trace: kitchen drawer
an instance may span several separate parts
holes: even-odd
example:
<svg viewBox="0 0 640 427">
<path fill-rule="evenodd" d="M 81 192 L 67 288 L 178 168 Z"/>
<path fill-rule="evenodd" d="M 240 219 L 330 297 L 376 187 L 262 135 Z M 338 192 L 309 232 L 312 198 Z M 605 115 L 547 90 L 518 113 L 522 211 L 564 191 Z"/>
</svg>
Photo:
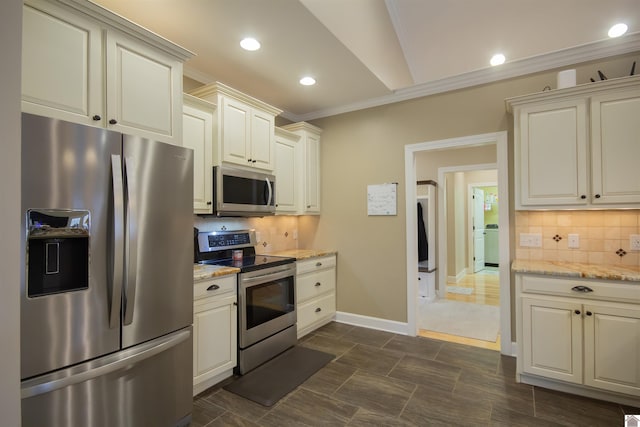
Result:
<svg viewBox="0 0 640 427">
<path fill-rule="evenodd" d="M 521 291 L 524 293 L 531 293 L 575 297 L 587 299 L 593 299 L 626 302 L 640 302 L 640 283 L 636 282 L 609 281 L 611 282 L 594 281 L 582 279 L 542 277 L 533 275 L 521 274 Z M 581 292 L 579 287 L 588 287 L 593 292 Z"/>
<path fill-rule="evenodd" d="M 298 261 L 296 263 L 296 271 L 298 275 L 313 271 L 315 271 L 328 268 L 332 268 L 336 266 L 336 259 L 335 255 L 330 255 L 332 256 L 318 257 L 306 260 Z"/>
<path fill-rule="evenodd" d="M 202 298 L 223 295 L 229 293 L 236 294 L 236 274 L 228 275 L 205 280 L 195 283 L 194 288 L 194 300 Z"/>
<path fill-rule="evenodd" d="M 327 292 L 334 291 L 336 282 L 335 269 L 331 268 L 297 276 L 296 280 L 297 302 L 301 303 L 315 297 Z"/>
<path fill-rule="evenodd" d="M 335 303 L 336 305 L 335 294 L 333 292 L 324 296 L 311 300 L 299 305 L 297 308 L 297 326 L 298 332 L 308 326 L 331 317 L 336 313 Z"/>
</svg>

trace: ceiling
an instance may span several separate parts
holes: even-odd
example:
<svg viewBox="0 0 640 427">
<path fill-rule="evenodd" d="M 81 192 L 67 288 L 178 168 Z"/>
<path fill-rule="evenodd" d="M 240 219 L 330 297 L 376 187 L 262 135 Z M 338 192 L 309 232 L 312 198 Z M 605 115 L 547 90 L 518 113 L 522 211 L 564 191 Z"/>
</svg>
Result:
<svg viewBox="0 0 640 427">
<path fill-rule="evenodd" d="M 185 63 L 185 76 L 203 83 L 219 81 L 284 110 L 283 116 L 295 121 L 306 120 L 446 91 L 619 54 L 640 51 L 640 0 L 461 0 L 91 0 L 141 25 L 195 53 L 194 57 Z M 616 39 L 607 39 L 609 26 L 624 21 L 629 27 L 628 34 Z M 246 36 L 256 37 L 263 47 L 255 52 L 243 51 L 238 42 Z M 505 64 L 495 67 L 489 65 L 489 58 L 500 51 L 508 58 Z M 307 74 L 318 80 L 315 86 L 302 86 L 297 81 Z"/>
</svg>

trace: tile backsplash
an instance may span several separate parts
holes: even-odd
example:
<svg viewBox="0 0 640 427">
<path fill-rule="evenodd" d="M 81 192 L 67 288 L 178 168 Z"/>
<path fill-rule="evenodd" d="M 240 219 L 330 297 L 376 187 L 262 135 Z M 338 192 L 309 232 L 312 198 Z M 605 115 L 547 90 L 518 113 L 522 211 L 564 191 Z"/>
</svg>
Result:
<svg viewBox="0 0 640 427">
<path fill-rule="evenodd" d="M 603 211 L 516 211 L 515 222 L 516 258 L 526 260 L 560 261 L 599 264 L 640 266 L 640 251 L 630 251 L 629 235 L 640 234 L 640 210 L 605 210 Z M 524 247 L 520 245 L 520 233 L 533 233 L 542 235 L 542 247 Z M 568 234 L 579 234 L 579 248 L 569 248 L 568 241 Z"/>
<path fill-rule="evenodd" d="M 285 250 L 298 249 L 298 217 L 294 216 L 276 216 L 249 218 L 221 218 L 202 216 L 194 216 L 194 226 L 203 231 L 255 229 L 258 237 L 259 234 L 259 241 L 256 247 L 257 254 L 267 254 Z"/>
</svg>

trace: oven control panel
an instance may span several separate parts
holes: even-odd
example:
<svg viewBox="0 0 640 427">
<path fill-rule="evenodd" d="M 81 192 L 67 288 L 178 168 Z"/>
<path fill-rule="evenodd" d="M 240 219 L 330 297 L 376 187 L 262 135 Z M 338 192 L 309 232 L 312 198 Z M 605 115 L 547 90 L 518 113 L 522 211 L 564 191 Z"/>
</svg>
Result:
<svg viewBox="0 0 640 427">
<path fill-rule="evenodd" d="M 240 230 L 236 231 L 223 231 L 201 232 L 198 233 L 198 244 L 200 252 L 210 252 L 228 249 L 252 247 L 256 245 L 256 241 L 255 230 Z"/>
</svg>

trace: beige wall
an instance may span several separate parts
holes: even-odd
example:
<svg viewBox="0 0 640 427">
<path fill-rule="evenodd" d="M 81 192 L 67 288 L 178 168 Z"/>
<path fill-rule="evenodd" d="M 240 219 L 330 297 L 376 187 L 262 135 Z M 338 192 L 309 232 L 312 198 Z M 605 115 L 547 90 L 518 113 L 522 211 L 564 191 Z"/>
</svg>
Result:
<svg viewBox="0 0 640 427">
<path fill-rule="evenodd" d="M 0 3 L 0 54 L 3 59 L 0 63 L 0 94 L 0 127 L 2 131 L 2 154 L 0 158 L 0 169 L 2 176 L 0 183 L 0 270 L 0 296 L 0 357 L 0 419 L 3 426 L 20 426 L 20 314 L 19 310 L 20 256 L 19 252 L 20 244 L 20 186 L 15 184 L 20 182 L 20 124 L 21 50 L 22 0 L 10 0 Z"/>
<path fill-rule="evenodd" d="M 504 81 L 316 120 L 312 123 L 322 128 L 322 214 L 321 218 L 305 217 L 299 220 L 301 235 L 300 246 L 338 249 L 338 276 L 337 307 L 339 311 L 403 322 L 407 322 L 407 299 L 406 290 L 404 145 L 421 142 L 508 130 L 512 119 L 505 111 L 505 98 L 541 91 L 546 86 L 555 87 L 557 70 Z M 366 211 L 366 189 L 368 184 L 377 184 L 387 182 L 398 182 L 398 212 L 397 216 L 369 217 Z M 633 60 L 640 62 L 640 55 L 636 53 L 605 62 L 577 66 L 577 80 L 579 84 L 587 82 L 601 70 L 609 77 L 628 75 Z"/>
</svg>

